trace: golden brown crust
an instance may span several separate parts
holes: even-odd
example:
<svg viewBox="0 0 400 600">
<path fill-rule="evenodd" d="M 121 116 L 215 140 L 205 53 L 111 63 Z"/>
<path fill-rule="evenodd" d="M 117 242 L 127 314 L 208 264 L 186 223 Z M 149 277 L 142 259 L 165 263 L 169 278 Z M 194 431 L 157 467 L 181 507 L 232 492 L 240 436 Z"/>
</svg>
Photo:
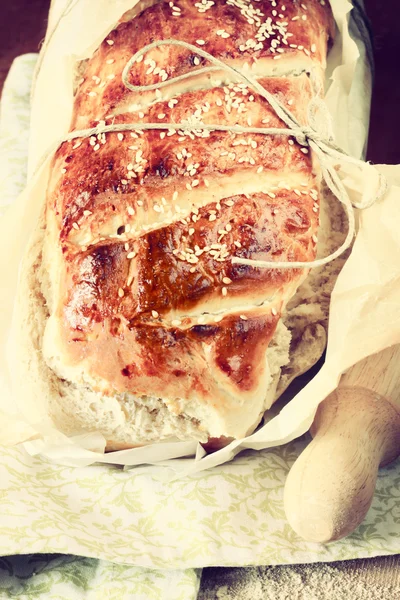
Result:
<svg viewBox="0 0 400 600">
<path fill-rule="evenodd" d="M 75 102 L 73 128 L 86 126 L 89 120 L 102 119 L 112 111 L 128 96 L 135 96 L 125 88 L 121 79 L 122 70 L 132 55 L 152 41 L 175 38 L 200 47 L 221 60 L 247 62 L 251 64 L 263 59 L 274 61 L 280 56 L 291 58 L 300 56 L 304 61 L 324 66 L 328 41 L 334 34 L 334 23 L 328 2 L 321 4 L 320 0 L 290 0 L 286 2 L 266 0 L 251 3 L 244 0 L 217 0 L 204 4 L 209 7 L 203 11 L 201 2 L 186 0 L 176 0 L 176 2 L 160 2 L 145 10 L 135 18 L 116 27 L 107 37 L 88 63 L 86 72 Z M 150 52 L 131 74 L 130 82 L 135 85 L 161 82 L 163 73 L 147 73 L 151 66 L 144 60 L 154 60 L 161 71 L 165 71 L 170 78 L 177 76 L 203 65 L 204 61 L 200 56 L 198 66 L 193 54 L 177 47 L 161 47 Z M 223 32 L 230 35 L 223 38 Z M 206 42 L 200 45 L 198 40 Z"/>
<path fill-rule="evenodd" d="M 113 393 L 130 392 L 136 396 L 152 395 L 166 398 L 170 409 L 177 414 L 182 413 L 181 399 L 189 400 L 200 397 L 202 402 L 223 408 L 224 399 L 218 389 L 219 381 L 230 388 L 238 395 L 243 394 L 243 398 L 257 389 L 261 372 L 264 368 L 264 355 L 279 319 L 278 315 L 255 315 L 244 320 L 237 315 L 231 315 L 214 324 L 194 324 L 185 329 L 149 321 L 128 323 L 120 316 L 106 318 L 94 325 L 90 336 L 84 338 L 70 331 L 65 343 L 69 344 L 69 358 L 73 364 L 78 365 L 83 362 L 88 365 L 89 374 L 99 378 L 108 383 L 92 387 L 96 390 L 108 395 Z"/>
<path fill-rule="evenodd" d="M 283 289 L 302 273 L 297 270 L 278 270 L 256 269 L 249 266 L 231 264 L 232 256 L 272 260 L 301 261 L 315 255 L 315 244 L 312 237 L 318 226 L 317 214 L 313 211 L 314 201 L 307 193 L 297 196 L 293 191 L 280 190 L 272 197 L 262 193 L 247 196 L 235 196 L 210 204 L 198 211 L 196 222 L 189 219 L 156 229 L 127 243 L 115 241 L 101 243 L 77 254 L 75 249 L 64 254 L 71 280 L 67 286 L 70 290 L 65 309 L 69 324 L 76 329 L 81 326 L 90 330 L 91 325 L 117 312 L 129 322 L 151 319 L 151 312 L 156 310 L 161 318 L 207 311 L 207 302 L 222 301 L 228 297 L 238 306 L 246 303 L 252 294 L 254 304 L 281 294 Z M 215 215 L 216 219 L 210 222 L 210 217 Z"/>
<path fill-rule="evenodd" d="M 120 227 L 127 223 L 140 229 L 150 221 L 143 213 L 151 212 L 153 218 L 176 218 L 176 205 L 181 206 L 181 198 L 189 191 L 192 197 L 221 177 L 228 178 L 241 170 L 243 177 L 264 177 L 269 173 L 284 182 L 296 172 L 304 181 L 312 185 L 310 156 L 302 152 L 299 145 L 287 136 L 267 136 L 260 134 L 233 134 L 215 131 L 205 137 L 181 132 L 170 135 L 162 130 L 139 132 L 111 133 L 100 139 L 92 138 L 64 143 L 57 152 L 55 166 L 54 206 L 62 227 L 62 236 L 71 241 L 82 238 L 82 230 L 90 229 L 89 237 L 84 236 L 84 243 L 107 234 L 115 235 Z M 145 112 L 138 111 L 113 118 L 112 123 L 153 122 L 166 122 L 179 123 L 188 121 L 199 112 L 204 123 L 261 127 L 285 127 L 265 100 L 246 87 L 232 84 L 224 87 L 185 93 L 175 101 L 158 102 Z M 260 79 L 261 84 L 281 101 L 288 103 L 300 122 L 306 123 L 306 107 L 312 95 L 309 79 L 305 74 L 301 77 Z M 167 204 L 163 207 L 163 196 Z"/>
<path fill-rule="evenodd" d="M 232 256 L 265 260 L 304 261 L 315 259 L 318 224 L 318 176 L 308 151 L 287 136 L 219 132 L 191 132 L 183 128 L 175 134 L 164 130 L 110 133 L 62 144 L 56 154 L 47 205 L 47 225 L 59 266 L 52 278 L 52 318 L 59 330 L 58 351 L 66 365 L 83 373 L 73 383 L 88 385 L 106 395 L 126 393 L 164 398 L 169 410 L 179 416 L 191 402 L 229 409 L 257 396 L 262 407 L 267 368 L 265 354 L 284 307 L 306 274 L 301 270 L 269 270 L 231 264 Z M 316 0 L 308 1 L 306 10 L 297 2 L 258 1 L 251 17 L 251 4 L 242 0 L 219 1 L 204 3 L 179 2 L 181 17 L 167 1 L 156 4 L 114 29 L 86 65 L 85 75 L 76 95 L 72 128 L 94 126 L 99 119 L 111 123 L 154 122 L 195 122 L 276 127 L 284 126 L 264 99 L 239 82 L 213 85 L 205 77 L 202 88 L 174 90 L 174 95 L 135 105 L 139 99 L 121 84 L 121 71 L 134 52 L 154 39 L 178 38 L 193 43 L 204 38 L 206 51 L 227 61 L 275 60 L 280 50 L 320 66 L 324 64 L 328 39 L 332 32 L 331 13 Z M 306 73 L 294 76 L 259 78 L 263 86 L 288 106 L 302 124 L 306 122 L 306 110 L 314 91 Z M 151 54 L 161 71 L 171 77 L 199 66 L 187 50 L 162 48 Z M 258 50 L 240 49 L 256 32 L 254 20 L 260 19 L 272 18 L 268 36 Z M 132 83 L 148 84 L 160 80 L 160 73 L 145 75 L 146 59 L 131 74 Z"/>
</svg>

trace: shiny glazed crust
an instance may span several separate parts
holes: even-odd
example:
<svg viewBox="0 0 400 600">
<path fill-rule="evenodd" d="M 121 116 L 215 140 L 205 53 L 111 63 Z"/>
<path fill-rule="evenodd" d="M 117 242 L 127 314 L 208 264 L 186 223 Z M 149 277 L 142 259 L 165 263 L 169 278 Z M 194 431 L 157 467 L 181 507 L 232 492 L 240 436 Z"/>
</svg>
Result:
<svg viewBox="0 0 400 600">
<path fill-rule="evenodd" d="M 62 144 L 55 156 L 47 197 L 42 267 L 49 275 L 43 290 L 49 311 L 43 345 L 43 356 L 55 375 L 72 386 L 109 398 L 159 398 L 173 416 L 196 420 L 199 438 L 244 436 L 255 427 L 273 400 L 279 367 L 289 360 L 285 349 L 274 370 L 268 362 L 268 349 L 286 305 L 308 273 L 301 270 L 269 270 L 231 264 L 232 256 L 265 260 L 313 260 L 316 254 L 319 219 L 320 175 L 311 155 L 285 135 L 236 134 L 221 132 L 187 131 L 183 125 L 177 133 L 164 130 L 110 133 Z M 181 0 L 155 3 L 134 16 L 126 14 L 85 65 L 77 85 L 71 130 L 98 124 L 143 122 L 212 123 L 284 127 L 267 102 L 242 83 L 230 81 L 224 72 L 196 77 L 196 70 L 206 62 L 183 48 L 163 47 L 152 51 L 129 73 L 132 84 L 151 84 L 191 71 L 194 77 L 156 93 L 137 94 L 125 88 L 120 75 L 130 56 L 153 40 L 175 38 L 197 45 L 230 64 L 246 68 L 305 124 L 308 105 L 318 88 L 333 27 L 331 11 L 326 2 L 217 0 L 196 2 Z M 134 447 L 138 439 L 101 429 L 113 447 Z"/>
</svg>

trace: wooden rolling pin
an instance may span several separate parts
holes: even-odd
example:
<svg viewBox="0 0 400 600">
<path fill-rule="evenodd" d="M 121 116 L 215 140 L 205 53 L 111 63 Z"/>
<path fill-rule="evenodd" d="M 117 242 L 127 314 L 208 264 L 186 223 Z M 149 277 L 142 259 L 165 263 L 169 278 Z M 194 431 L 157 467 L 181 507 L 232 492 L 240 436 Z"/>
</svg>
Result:
<svg viewBox="0 0 400 600">
<path fill-rule="evenodd" d="M 325 543 L 340 539 L 354 531 L 363 520 L 372 502 L 379 467 L 387 465 L 400 455 L 400 344 L 367 358 L 354 366 L 342 377 L 338 388 L 320 404 L 310 431 L 313 439 L 294 464 L 288 476 L 285 487 L 284 502 L 287 519 L 298 535 L 308 541 Z"/>
</svg>

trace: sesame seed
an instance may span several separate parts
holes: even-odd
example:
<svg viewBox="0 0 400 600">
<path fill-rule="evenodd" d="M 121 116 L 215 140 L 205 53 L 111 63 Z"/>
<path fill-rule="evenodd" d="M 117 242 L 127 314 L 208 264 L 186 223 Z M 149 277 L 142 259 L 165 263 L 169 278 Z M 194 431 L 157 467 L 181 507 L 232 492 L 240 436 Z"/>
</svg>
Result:
<svg viewBox="0 0 400 600">
<path fill-rule="evenodd" d="M 128 259 L 130 260 L 131 259 L 135 257 L 136 256 L 136 252 L 132 251 L 133 252 L 128 253 L 127 258 Z"/>
<path fill-rule="evenodd" d="M 173 320 L 172 320 L 171 324 L 174 326 L 178 326 L 181 325 L 181 321 L 177 319 Z"/>
<path fill-rule="evenodd" d="M 110 39 L 109 39 L 105 41 L 107 42 L 107 44 L 111 46 L 114 45 L 114 41 Z"/>
<path fill-rule="evenodd" d="M 79 226 L 75 221 L 72 225 L 73 228 L 77 230 L 79 230 Z"/>
<path fill-rule="evenodd" d="M 314 234 L 312 237 L 312 239 L 314 242 L 315 243 L 319 242 L 318 241 L 318 239 L 316 235 Z"/>
<path fill-rule="evenodd" d="M 157 115 L 157 118 L 160 119 L 164 119 L 166 115 L 165 113 L 161 113 Z"/>
<path fill-rule="evenodd" d="M 205 45 L 205 41 L 201 39 L 197 40 L 196 39 L 196 43 L 199 45 Z"/>
<path fill-rule="evenodd" d="M 107 76 L 108 77 L 106 78 L 111 80 L 115 78 L 115 74 L 111 74 Z"/>
<path fill-rule="evenodd" d="M 240 319 L 246 321 L 248 320 L 247 316 L 242 314 L 241 316 L 240 314 Z"/>
<path fill-rule="evenodd" d="M 223 287 L 222 290 L 222 295 L 225 296 L 226 296 L 228 291 L 226 287 Z"/>
<path fill-rule="evenodd" d="M 223 277 L 223 280 L 222 278 L 223 283 L 227 284 L 227 285 L 233 282 L 232 281 L 229 277 Z"/>
<path fill-rule="evenodd" d="M 157 311 L 153 310 L 152 309 L 152 314 L 153 318 L 157 318 L 159 317 L 159 313 Z"/>
<path fill-rule="evenodd" d="M 134 209 L 130 206 L 128 206 L 127 209 L 128 214 L 132 216 L 136 213 L 135 212 Z"/>
<path fill-rule="evenodd" d="M 314 53 L 316 52 L 316 45 L 314 42 L 311 46 L 311 52 Z"/>
<path fill-rule="evenodd" d="M 86 215 L 86 217 L 91 215 L 92 213 L 92 212 L 88 210 L 84 210 L 83 213 L 85 217 Z"/>
<path fill-rule="evenodd" d="M 118 295 L 121 299 L 124 295 L 124 290 L 121 288 L 120 287 L 118 291 Z"/>
<path fill-rule="evenodd" d="M 122 185 L 126 185 L 128 184 L 128 180 L 124 179 L 122 179 L 121 182 Z"/>
<path fill-rule="evenodd" d="M 118 133 L 117 136 L 118 140 L 121 141 L 124 139 L 124 135 L 122 133 Z"/>
<path fill-rule="evenodd" d="M 300 149 L 303 154 L 308 154 L 309 152 L 307 148 L 302 147 L 301 149 Z"/>
<path fill-rule="evenodd" d="M 273 316 L 276 316 L 277 314 L 277 310 L 273 307 L 271 311 Z"/>
</svg>

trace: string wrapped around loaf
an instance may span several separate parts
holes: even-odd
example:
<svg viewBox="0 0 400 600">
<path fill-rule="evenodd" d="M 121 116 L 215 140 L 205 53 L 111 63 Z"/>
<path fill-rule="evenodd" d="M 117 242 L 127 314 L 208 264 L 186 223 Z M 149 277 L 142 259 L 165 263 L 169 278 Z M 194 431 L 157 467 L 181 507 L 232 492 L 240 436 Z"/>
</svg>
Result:
<svg viewBox="0 0 400 600">
<path fill-rule="evenodd" d="M 321 165 L 308 146 L 289 135 L 254 133 L 249 128 L 288 129 L 268 101 L 228 69 L 210 69 L 205 53 L 254 79 L 306 128 L 309 103 L 322 96 L 327 49 L 334 34 L 334 21 L 327 1 L 183 0 L 140 5 L 125 15 L 81 69 L 76 90 L 70 137 L 56 151 L 48 190 L 38 278 L 46 311 L 41 352 L 54 393 L 49 405 L 58 427 L 70 434 L 96 430 L 105 435 L 109 450 L 168 439 L 240 438 L 252 431 L 276 398 L 282 369 L 290 361 L 291 335 L 280 319 L 310 271 L 304 268 L 258 268 L 240 261 L 310 263 L 316 259 L 320 229 Z M 234 131 L 207 130 L 202 125 L 217 123 Z M 184 45 L 153 43 L 179 39 Z M 78 132 L 93 128 L 97 132 L 89 137 Z M 146 129 L 147 123 L 160 123 L 160 129 Z M 132 123 L 143 123 L 144 129 L 132 127 Z"/>
</svg>

